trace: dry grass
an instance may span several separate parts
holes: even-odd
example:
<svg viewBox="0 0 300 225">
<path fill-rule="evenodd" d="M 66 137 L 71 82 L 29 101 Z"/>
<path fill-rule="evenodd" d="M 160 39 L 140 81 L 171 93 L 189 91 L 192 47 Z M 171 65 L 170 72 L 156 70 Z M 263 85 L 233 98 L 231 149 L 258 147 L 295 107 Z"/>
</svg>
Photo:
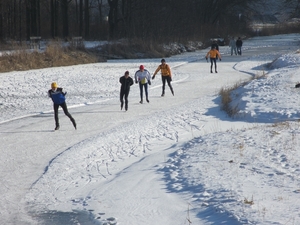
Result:
<svg viewBox="0 0 300 225">
<path fill-rule="evenodd" d="M 246 197 L 244 200 L 245 205 L 246 204 L 253 205 L 254 204 L 253 197 L 253 195 L 251 200 L 248 200 Z"/>
<path fill-rule="evenodd" d="M 220 92 L 219 90 L 219 94 L 221 97 L 221 110 L 225 111 L 230 117 L 234 117 L 238 112 L 239 110 L 237 105 L 234 107 L 232 107 L 230 103 L 232 102 L 232 94 L 231 96 L 232 91 L 237 89 L 239 87 L 246 84 L 244 83 L 246 82 L 238 82 L 240 83 L 236 83 L 233 87 L 224 88 L 226 87 L 221 88 Z"/>
<path fill-rule="evenodd" d="M 157 58 L 170 56 L 170 54 L 163 49 L 161 45 L 153 43 L 154 42 L 148 42 L 141 40 L 132 40 L 130 41 L 126 40 L 122 40 L 118 42 L 113 42 L 107 45 L 103 46 L 102 47 L 102 53 L 105 57 L 119 59 L 119 58 L 126 59 L 147 58 Z"/>
<path fill-rule="evenodd" d="M 221 110 L 222 110 L 226 112 L 228 116 L 232 118 L 238 114 L 239 110 L 238 105 L 233 106 L 231 103 L 232 101 L 232 97 L 235 97 L 232 92 L 240 87 L 244 86 L 250 82 L 255 79 L 259 79 L 263 78 L 267 76 L 265 72 L 263 71 L 261 75 L 258 75 L 258 74 L 246 81 L 242 81 L 235 84 L 234 86 L 225 88 L 226 87 L 221 88 L 220 92 L 219 90 L 219 94 L 221 97 Z"/>
<path fill-rule="evenodd" d="M 5 53 L 0 57 L 0 72 L 23 71 L 32 69 L 36 69 L 54 67 L 67 66 L 81 64 L 94 63 L 102 61 L 94 55 L 84 50 L 81 50 L 69 48 L 64 48 L 57 44 L 50 44 L 45 51 L 41 52 L 35 51 L 29 51 L 25 49 L 21 49 Z"/>
</svg>

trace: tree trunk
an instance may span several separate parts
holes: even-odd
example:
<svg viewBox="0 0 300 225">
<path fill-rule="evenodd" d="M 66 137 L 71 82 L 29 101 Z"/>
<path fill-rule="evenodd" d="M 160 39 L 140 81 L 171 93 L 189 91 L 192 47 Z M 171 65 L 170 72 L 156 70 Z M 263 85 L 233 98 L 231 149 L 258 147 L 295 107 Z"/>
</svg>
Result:
<svg viewBox="0 0 300 225">
<path fill-rule="evenodd" d="M 29 40 L 30 40 L 31 33 L 30 18 L 30 0 L 26 0 L 26 4 L 25 2 L 26 6 L 26 39 Z"/>
<path fill-rule="evenodd" d="M 89 27 L 90 23 L 89 18 L 90 17 L 89 12 L 89 0 L 85 0 L 85 7 L 84 5 L 85 9 L 84 11 L 85 13 L 85 38 L 89 38 L 89 31 L 90 33 Z"/>
<path fill-rule="evenodd" d="M 80 0 L 79 5 L 79 36 L 82 36 L 83 34 L 83 0 Z"/>
<path fill-rule="evenodd" d="M 18 34 L 19 38 L 20 44 L 22 44 L 22 0 L 19 0 L 19 11 L 18 9 L 19 13 L 18 11 L 19 16 L 18 21 L 19 19 L 19 36 Z"/>
<path fill-rule="evenodd" d="M 118 13 L 118 0 L 108 0 L 109 6 L 110 7 L 109 12 L 108 18 L 109 26 L 109 34 L 110 38 L 114 38 L 115 34 L 116 29 L 117 30 Z"/>
<path fill-rule="evenodd" d="M 0 2 L 0 41 L 3 41 L 4 40 L 3 33 L 3 4 L 4 3 Z"/>
<path fill-rule="evenodd" d="M 68 18 L 68 1 L 66 0 L 61 0 L 61 5 L 62 17 L 63 33 L 62 31 L 63 35 L 63 38 L 67 39 L 69 35 Z"/>
</svg>

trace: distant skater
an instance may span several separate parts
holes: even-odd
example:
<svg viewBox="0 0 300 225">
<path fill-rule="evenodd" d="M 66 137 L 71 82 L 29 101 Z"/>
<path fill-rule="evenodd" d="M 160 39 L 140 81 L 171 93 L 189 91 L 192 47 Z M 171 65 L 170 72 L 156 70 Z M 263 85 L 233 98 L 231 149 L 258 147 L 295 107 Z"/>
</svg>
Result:
<svg viewBox="0 0 300 225">
<path fill-rule="evenodd" d="M 163 97 L 165 94 L 165 87 L 166 81 L 170 89 L 173 96 L 174 96 L 174 93 L 173 88 L 171 84 L 172 79 L 172 75 L 171 70 L 169 65 L 167 64 L 166 63 L 165 59 L 161 59 L 161 63 L 157 68 L 152 77 L 152 79 L 154 79 L 157 73 L 161 70 L 162 86 L 162 92 L 161 96 Z"/>
<path fill-rule="evenodd" d="M 214 39 L 211 45 L 211 49 L 213 49 L 215 47 L 216 50 L 219 51 L 219 46 L 216 39 Z M 216 59 L 218 59 L 218 55 L 217 54 Z"/>
<path fill-rule="evenodd" d="M 129 75 L 129 71 L 126 71 L 124 75 L 125 76 L 120 77 L 119 82 L 121 83 L 120 94 L 121 110 L 123 109 L 124 101 L 125 98 L 125 111 L 129 110 L 128 109 L 128 97 L 130 90 L 130 86 L 134 84 L 133 80 Z"/>
<path fill-rule="evenodd" d="M 144 65 L 140 65 L 139 69 L 135 74 L 135 82 L 138 83 L 139 83 L 140 93 L 140 102 L 142 105 L 143 101 L 143 87 L 145 91 L 146 100 L 149 104 L 148 91 L 148 84 L 151 85 L 151 76 L 149 72 L 149 71 L 144 68 Z"/>
<path fill-rule="evenodd" d="M 238 54 L 238 55 L 242 55 L 242 50 L 241 50 L 243 43 L 243 42 L 239 36 L 238 39 L 236 42 L 236 46 Z"/>
<path fill-rule="evenodd" d="M 235 37 L 232 37 L 229 43 L 229 47 L 231 48 L 231 54 L 232 56 L 234 51 L 235 55 L 237 55 L 237 53 L 236 42 L 234 38 Z"/>
<path fill-rule="evenodd" d="M 62 107 L 63 111 L 64 111 L 65 115 L 69 117 L 75 129 L 77 129 L 76 127 L 76 123 L 74 119 L 68 111 L 66 102 L 65 101 L 65 95 L 68 93 L 64 92 L 63 93 L 63 88 L 58 87 L 57 83 L 55 82 L 54 81 L 51 85 L 51 89 L 48 92 L 48 96 L 52 99 L 53 103 L 54 112 L 55 124 L 55 130 L 58 130 L 60 127 L 59 123 L 58 112 L 59 106 Z"/>
<path fill-rule="evenodd" d="M 221 56 L 218 50 L 217 51 L 215 47 L 211 47 L 213 48 L 207 53 L 205 59 L 206 57 L 207 62 L 208 61 L 208 57 L 209 55 L 211 64 L 210 68 L 210 72 L 213 73 L 212 69 L 213 67 L 213 63 L 215 67 L 215 73 L 217 73 L 217 65 L 216 61 L 218 57 L 221 62 Z"/>
</svg>

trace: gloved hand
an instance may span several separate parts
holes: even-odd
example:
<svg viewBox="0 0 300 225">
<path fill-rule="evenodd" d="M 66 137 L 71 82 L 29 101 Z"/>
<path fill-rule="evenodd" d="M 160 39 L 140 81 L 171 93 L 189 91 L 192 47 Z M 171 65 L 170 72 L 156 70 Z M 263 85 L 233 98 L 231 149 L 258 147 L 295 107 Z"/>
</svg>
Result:
<svg viewBox="0 0 300 225">
<path fill-rule="evenodd" d="M 207 56 L 206 58 L 205 58 L 207 62 L 208 60 Z"/>
<path fill-rule="evenodd" d="M 67 93 L 68 92 L 63 92 L 64 97 Z"/>
<path fill-rule="evenodd" d="M 221 57 L 219 60 L 221 61 Z"/>
<path fill-rule="evenodd" d="M 172 81 L 172 77 L 170 77 L 170 81 Z"/>
<path fill-rule="evenodd" d="M 137 84 L 138 82 L 136 79 L 135 83 Z"/>
<path fill-rule="evenodd" d="M 148 84 L 151 85 L 151 81 L 149 79 Z"/>
<path fill-rule="evenodd" d="M 154 74 L 152 77 L 152 81 L 155 77 L 155 76 Z"/>
</svg>

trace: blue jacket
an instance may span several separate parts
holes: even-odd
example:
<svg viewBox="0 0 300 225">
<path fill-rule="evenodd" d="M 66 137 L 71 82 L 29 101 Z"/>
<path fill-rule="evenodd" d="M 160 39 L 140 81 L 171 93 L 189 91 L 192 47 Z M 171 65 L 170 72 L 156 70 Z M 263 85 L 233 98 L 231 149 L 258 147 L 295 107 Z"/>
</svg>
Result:
<svg viewBox="0 0 300 225">
<path fill-rule="evenodd" d="M 51 88 L 48 92 L 48 95 L 52 100 L 54 103 L 55 104 L 63 104 L 65 102 L 65 98 L 66 92 L 61 91 L 64 89 L 60 88 L 57 88 L 56 91 L 53 91 Z"/>
</svg>

